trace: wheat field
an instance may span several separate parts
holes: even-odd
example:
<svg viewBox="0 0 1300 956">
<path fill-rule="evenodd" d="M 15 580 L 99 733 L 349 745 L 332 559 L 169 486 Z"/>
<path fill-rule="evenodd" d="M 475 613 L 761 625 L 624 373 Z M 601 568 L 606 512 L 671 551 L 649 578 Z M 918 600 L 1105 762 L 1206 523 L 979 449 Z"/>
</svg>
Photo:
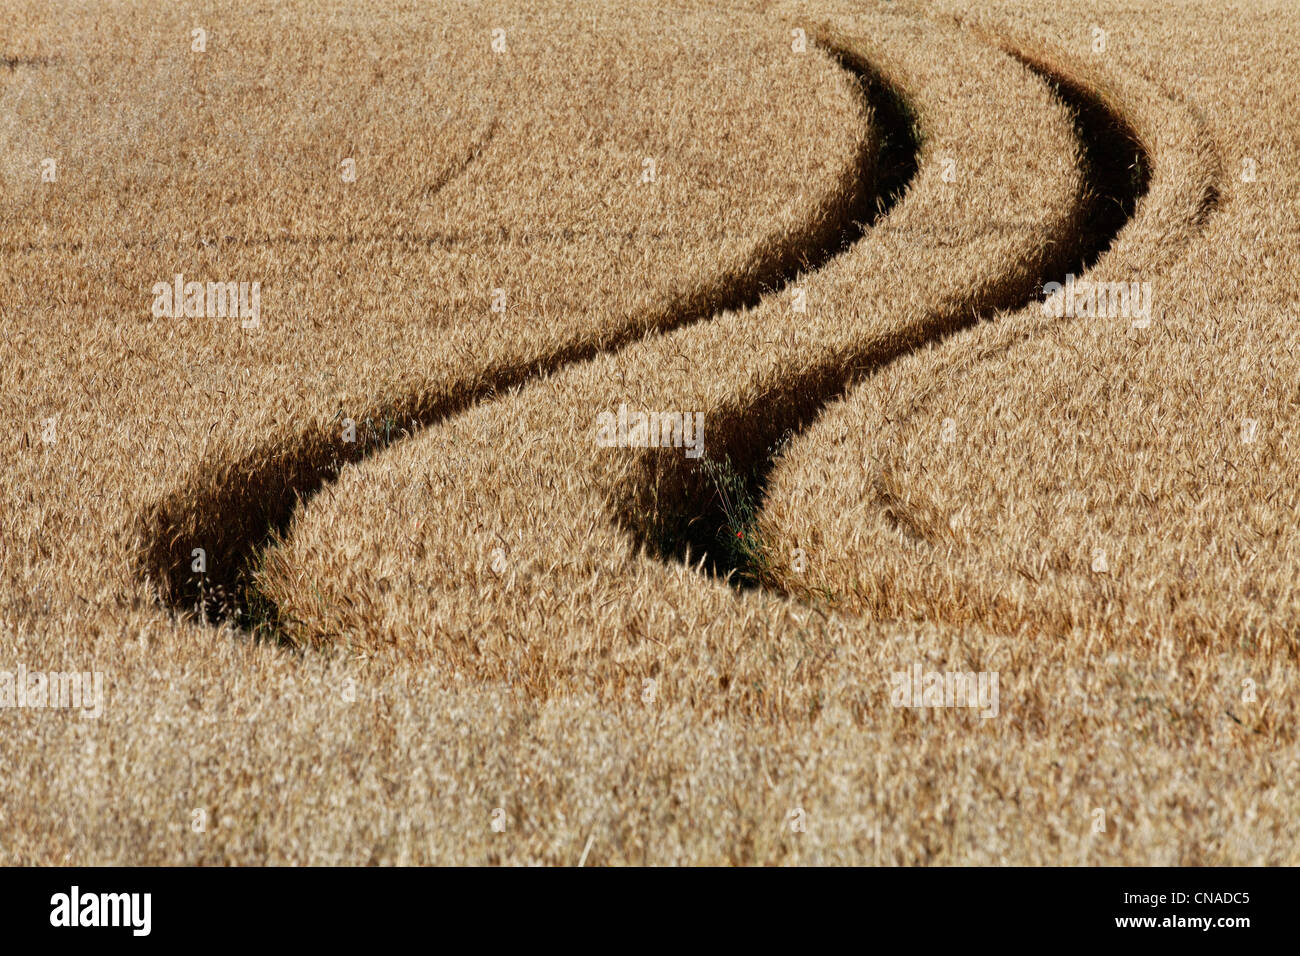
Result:
<svg viewBox="0 0 1300 956">
<path fill-rule="evenodd" d="M 1272 865 L 1300 863 L 1298 691 L 1300 445 L 1300 88 L 1292 66 L 1300 9 L 1285 0 L 988 0 L 745 2 L 203 0 L 184 9 L 140 0 L 0 0 L 0 412 L 0 808 L 0 864 L 461 864 Z"/>
</svg>

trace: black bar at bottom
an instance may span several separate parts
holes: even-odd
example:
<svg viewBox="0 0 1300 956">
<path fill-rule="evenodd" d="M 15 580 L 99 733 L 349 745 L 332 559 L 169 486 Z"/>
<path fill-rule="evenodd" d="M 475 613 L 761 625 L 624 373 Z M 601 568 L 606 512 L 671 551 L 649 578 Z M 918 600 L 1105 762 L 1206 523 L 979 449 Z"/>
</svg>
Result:
<svg viewBox="0 0 1300 956">
<path fill-rule="evenodd" d="M 978 869 L 670 871 L 544 873 L 537 870 L 68 868 L 64 869 L 0 869 L 0 921 L 8 945 L 32 937 L 130 945 L 195 940 L 208 944 L 251 942 L 292 946 L 359 944 L 448 932 L 498 946 L 515 937 L 532 944 L 700 943 L 715 939 L 731 948 L 748 937 L 769 945 L 786 935 L 797 937 L 802 945 L 849 936 L 870 947 L 900 936 L 923 945 L 1009 941 L 1186 943 L 1197 938 L 1217 947 L 1290 935 L 1283 909 L 1292 899 L 1293 871 L 1282 869 Z"/>
</svg>

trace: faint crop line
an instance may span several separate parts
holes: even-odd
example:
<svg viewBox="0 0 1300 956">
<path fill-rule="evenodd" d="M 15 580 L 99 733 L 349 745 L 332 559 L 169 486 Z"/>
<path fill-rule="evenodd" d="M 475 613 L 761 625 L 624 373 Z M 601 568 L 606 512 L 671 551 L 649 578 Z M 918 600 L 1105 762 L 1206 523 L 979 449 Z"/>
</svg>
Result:
<svg viewBox="0 0 1300 956">
<path fill-rule="evenodd" d="M 446 247 L 457 245 L 485 244 L 498 240 L 488 232 L 481 235 L 448 233 L 404 235 L 400 234 L 325 234 L 199 237 L 191 243 L 191 247 L 231 246 L 241 248 L 284 245 L 318 248 L 334 244 L 401 244 Z M 0 244 L 0 253 L 21 254 L 40 252 L 78 253 L 86 249 L 110 247 L 115 249 L 158 248 L 176 248 L 178 244 L 174 238 L 158 237 L 124 240 L 119 243 L 87 243 L 82 241 L 9 243 Z M 488 124 L 483 134 L 475 140 L 459 158 L 424 190 L 424 199 L 431 199 L 462 175 L 483 155 L 497 133 L 498 121 L 494 118 Z"/>
<path fill-rule="evenodd" d="M 427 188 L 425 193 L 426 199 L 434 197 L 453 181 L 463 174 L 471 165 L 479 159 L 489 146 L 497 131 L 499 121 L 494 117 L 488 124 L 484 133 L 474 141 L 464 155 L 445 172 L 443 176 L 438 179 Z"/>
<path fill-rule="evenodd" d="M 56 56 L 19 57 L 14 56 L 0 57 L 0 66 L 13 71 L 21 67 L 38 67 L 49 66 L 61 62 L 61 58 Z"/>
</svg>

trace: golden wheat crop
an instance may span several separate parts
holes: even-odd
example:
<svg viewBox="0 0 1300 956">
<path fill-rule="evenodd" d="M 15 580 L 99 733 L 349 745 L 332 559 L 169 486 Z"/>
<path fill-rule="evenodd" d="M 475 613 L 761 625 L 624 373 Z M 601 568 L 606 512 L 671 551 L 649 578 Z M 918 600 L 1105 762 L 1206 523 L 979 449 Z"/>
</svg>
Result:
<svg viewBox="0 0 1300 956">
<path fill-rule="evenodd" d="M 142 1 L 51 8 L 34 0 L 0 0 L 0 312 L 9 360 L 0 367 L 0 524 L 0 863 L 1297 863 L 1297 468 L 1288 453 L 1296 425 L 1296 84 L 1287 70 L 1300 19 L 1292 5 L 1205 0 L 1196 18 L 1155 3 L 955 2 L 641 3 L 206 2 L 185 11 Z M 51 686 L 29 674 L 101 673 L 103 711 L 35 705 Z M 978 675 L 978 707 L 898 700 L 936 675 Z M 1087 282 L 1136 290 L 1120 309 L 1070 309 Z M 638 413 L 655 413 L 656 448 L 635 427 Z"/>
</svg>

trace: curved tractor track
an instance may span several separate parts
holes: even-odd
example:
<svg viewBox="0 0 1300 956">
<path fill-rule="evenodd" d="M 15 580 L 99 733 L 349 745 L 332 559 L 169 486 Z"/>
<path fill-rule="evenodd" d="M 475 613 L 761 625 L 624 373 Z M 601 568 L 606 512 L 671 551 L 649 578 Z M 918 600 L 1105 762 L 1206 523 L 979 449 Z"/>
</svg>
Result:
<svg viewBox="0 0 1300 956">
<path fill-rule="evenodd" d="M 430 427 L 480 402 L 570 365 L 622 347 L 651 332 L 662 332 L 710 318 L 720 312 L 750 308 L 802 272 L 814 271 L 859 239 L 867 228 L 890 210 L 915 172 L 916 140 L 900 99 L 864 59 L 832 50 L 853 79 L 878 122 L 879 140 L 861 142 L 836 193 L 811 210 L 802 229 L 764 244 L 770 253 L 745 270 L 731 273 L 648 316 L 634 316 L 620 332 L 597 337 L 579 335 L 559 348 L 533 356 L 530 361 L 467 369 L 462 382 L 452 381 L 433 395 L 408 395 L 360 417 L 366 422 L 355 443 L 340 443 L 337 429 L 302 432 L 287 443 L 278 437 L 180 487 L 142 519 L 143 575 L 160 585 L 162 600 L 176 611 L 195 611 L 214 619 L 232 619 L 239 625 L 266 624 L 267 604 L 251 578 L 265 550 L 281 537 L 300 508 L 333 481 L 345 465 L 367 459 L 414 430 Z M 459 164 L 435 183 L 440 192 L 485 149 L 494 131 L 493 125 Z M 209 570 L 199 577 L 190 572 L 190 554 L 193 543 L 201 541 L 211 559 Z M 454 245 L 458 237 L 417 237 L 409 241 Z M 346 241 L 346 237 L 323 237 L 322 241 Z"/>
<path fill-rule="evenodd" d="M 994 631 L 1060 635 L 1077 628 L 1117 633 L 1126 629 L 1124 614 L 1175 620 L 1153 594 L 1128 593 L 1122 601 L 1113 583 L 1089 565 L 1101 540 L 1078 530 L 1054 533 L 1067 522 L 1060 510 L 1043 512 L 1055 489 L 1077 487 L 1087 495 L 1126 479 L 1087 480 L 1089 468 L 1035 451 L 1037 490 L 1016 491 L 1028 476 L 1015 466 L 1034 439 L 1009 424 L 1032 419 L 1028 406 L 1058 407 L 1069 402 L 1040 388 L 999 388 L 1008 367 L 1048 368 L 1053 348 L 1076 359 L 1091 350 L 1087 337 L 1094 334 L 1138 352 L 1157 341 L 1176 300 L 1165 292 L 1146 328 L 1125 318 L 1061 319 L 1032 307 L 946 343 L 927 356 L 918 356 L 824 411 L 808 438 L 795 438 L 781 462 L 765 474 L 763 509 L 755 535 L 772 557 L 800 548 L 810 555 L 807 574 L 792 573 L 789 563 L 761 565 L 764 583 L 851 614 L 893 619 L 918 616 L 953 627 L 974 623 Z M 1102 256 L 1072 273 L 1095 282 L 1128 283 L 1141 278 L 1169 290 L 1167 276 L 1218 207 L 1224 165 L 1214 137 L 1199 112 L 1166 89 L 1134 76 L 1096 75 L 1096 66 L 1025 41 L 1010 42 L 973 26 L 978 34 L 1051 76 L 1082 78 L 1127 117 L 1143 147 L 1147 194 L 1133 217 Z M 828 483 L 809 492 L 811 476 L 853 466 L 864 476 L 849 488 Z M 946 447 L 938 433 L 941 421 L 954 414 L 969 431 Z M 1044 411 L 1036 426 L 1040 434 L 1055 434 L 1064 422 Z M 1120 508 L 1101 504 L 1096 520 L 1103 528 Z M 1079 368 L 1081 393 L 1097 378 Z M 980 531 L 996 524 L 996 535 Z"/>
<path fill-rule="evenodd" d="M 688 526 L 667 537 L 672 557 L 683 558 L 691 551 L 705 553 L 712 570 L 743 584 L 768 583 L 756 512 L 747 511 L 745 502 L 762 502 L 775 458 L 773 454 L 809 426 L 830 402 L 850 393 L 856 384 L 901 356 L 910 354 L 1004 311 L 1017 310 L 1038 299 L 1043 285 L 1071 273 L 1081 276 L 1093 267 L 1133 216 L 1150 183 L 1150 161 L 1135 130 L 1091 88 L 1055 66 L 1007 44 L 998 45 L 1044 81 L 1073 117 L 1087 188 L 1076 200 L 1075 234 L 1054 239 L 1055 252 L 1042 262 L 1042 270 L 1030 286 L 1024 273 L 989 294 L 977 294 L 925 329 L 918 340 L 901 340 L 835 370 L 818 369 L 810 379 L 789 381 L 775 399 L 775 407 L 787 409 L 786 416 L 761 417 L 756 407 L 738 411 L 761 426 L 722 452 L 730 461 L 730 488 L 714 487 L 718 493 L 695 498 Z"/>
<path fill-rule="evenodd" d="M 144 571 L 165 584 L 173 607 L 235 613 L 245 624 L 268 620 L 294 644 L 348 641 L 378 654 L 386 645 L 483 678 L 516 681 L 537 696 L 578 688 L 624 698 L 647 673 L 667 678 L 702 708 L 774 713 L 790 703 L 771 699 L 761 675 L 774 664 L 789 671 L 810 618 L 797 601 L 764 590 L 737 594 L 722 577 L 701 578 L 697 562 L 746 580 L 762 579 L 761 550 L 748 540 L 756 515 L 736 506 L 760 496 L 774 448 L 812 422 L 827 404 L 898 358 L 922 352 L 985 319 L 1036 301 L 1045 280 L 1093 267 L 1131 218 L 1186 215 L 1180 207 L 1146 208 L 1162 188 L 1138 131 L 1093 88 L 1043 57 L 1024 52 L 1018 61 L 949 28 L 890 20 L 889 39 L 862 41 L 871 24 L 856 19 L 823 29 L 820 41 L 862 79 L 880 125 L 883 148 L 875 163 L 863 152 L 846 204 L 741 282 L 731 282 L 612 340 L 584 342 L 489 376 L 440 403 L 397 405 L 392 418 L 422 428 L 407 441 L 375 434 L 347 459 L 334 434 L 309 434 L 216 468 L 160 505 L 146 520 Z M 704 413 L 704 460 L 687 459 L 680 448 L 608 448 L 597 443 L 599 416 L 619 408 Z M 186 573 L 191 544 L 211 540 L 244 574 L 203 582 Z M 981 108 L 1028 113 L 1034 120 L 983 137 L 964 117 Z M 230 475 L 251 475 L 265 490 L 263 508 L 249 517 L 244 498 L 225 490 Z M 942 173 L 955 156 L 959 173 L 950 181 Z M 790 306 L 795 290 L 806 300 L 806 312 Z M 841 619 L 827 625 L 846 633 L 855 625 Z M 330 496 L 310 497 L 333 480 Z"/>
</svg>

